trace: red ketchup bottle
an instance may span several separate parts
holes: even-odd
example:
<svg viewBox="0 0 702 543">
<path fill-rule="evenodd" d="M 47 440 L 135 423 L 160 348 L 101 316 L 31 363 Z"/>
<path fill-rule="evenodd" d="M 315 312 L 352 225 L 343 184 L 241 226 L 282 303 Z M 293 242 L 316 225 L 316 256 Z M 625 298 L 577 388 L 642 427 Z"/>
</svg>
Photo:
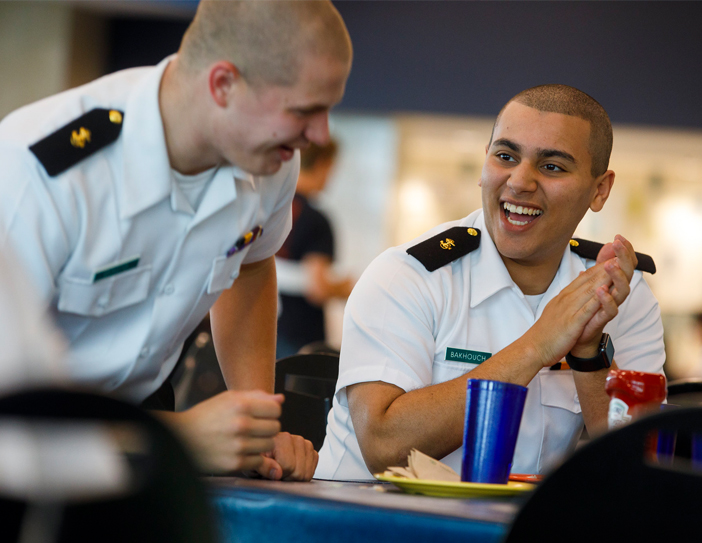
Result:
<svg viewBox="0 0 702 543">
<path fill-rule="evenodd" d="M 661 404 L 666 397 L 666 381 L 665 376 L 657 373 L 649 373 L 627 370 L 610 370 L 606 380 L 605 389 L 610 397 L 608 420 L 609 429 L 613 429 L 626 424 L 632 420 L 648 412 L 659 411 Z"/>
</svg>

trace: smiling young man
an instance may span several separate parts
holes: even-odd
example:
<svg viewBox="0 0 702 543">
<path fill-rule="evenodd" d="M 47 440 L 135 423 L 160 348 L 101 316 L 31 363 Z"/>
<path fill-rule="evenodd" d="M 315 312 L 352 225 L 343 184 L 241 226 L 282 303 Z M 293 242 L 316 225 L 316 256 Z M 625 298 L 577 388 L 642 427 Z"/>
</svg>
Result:
<svg viewBox="0 0 702 543">
<path fill-rule="evenodd" d="M 587 210 L 600 211 L 610 194 L 615 174 L 607 169 L 612 145 L 612 129 L 606 112 L 594 99 L 579 90 L 561 85 L 547 85 L 525 90 L 507 103 L 496 120 L 480 181 L 483 207 L 461 220 L 439 226 L 413 242 L 386 251 L 366 270 L 350 297 L 345 314 L 339 379 L 316 477 L 334 479 L 366 479 L 392 465 L 403 465 L 411 448 L 416 448 L 460 470 L 466 382 L 470 377 L 517 383 L 529 387 L 513 464 L 513 472 L 540 473 L 547 470 L 573 448 L 585 425 L 592 434 L 606 429 L 608 398 L 603 388 L 609 366 L 660 373 L 664 360 L 663 332 L 657 303 L 637 267 L 653 271 L 651 258 L 635 253 L 630 243 L 620 235 L 604 246 L 570 238 Z"/>
<path fill-rule="evenodd" d="M 217 353 L 229 390 L 183 413 L 164 414 L 191 444 L 204 469 L 213 473 L 255 468 L 268 478 L 310 479 L 318 458 L 307 440 L 279 432 L 280 397 L 273 394 L 277 294 L 274 257 L 290 230 L 292 201 L 299 167 L 299 148 L 328 141 L 328 112 L 341 100 L 351 65 L 351 44 L 342 19 L 329 1 L 246 2 L 202 0 L 178 53 L 155 66 L 119 72 L 20 109 L 0 123 L 0 244 L 13 246 L 69 343 L 71 380 L 150 407 L 172 407 L 173 395 L 168 380 L 187 336 L 212 307 L 212 326 Z"/>
</svg>

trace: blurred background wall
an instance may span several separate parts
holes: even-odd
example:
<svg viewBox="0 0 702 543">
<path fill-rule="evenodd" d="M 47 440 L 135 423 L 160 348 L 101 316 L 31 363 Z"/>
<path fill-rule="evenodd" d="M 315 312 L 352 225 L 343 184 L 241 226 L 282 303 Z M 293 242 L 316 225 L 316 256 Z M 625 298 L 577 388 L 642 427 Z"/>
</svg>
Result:
<svg viewBox="0 0 702 543">
<path fill-rule="evenodd" d="M 332 116 L 332 130 L 342 147 L 329 187 L 317 204 L 331 217 L 338 238 L 338 270 L 357 276 L 383 248 L 409 240 L 437 223 L 459 218 L 480 207 L 479 176 L 494 116 L 509 98 L 527 86 L 556 82 L 576 86 L 598 99 L 610 113 L 616 132 L 611 167 L 618 173 L 613 194 L 602 213 L 587 215 L 577 235 L 604 242 L 620 232 L 656 260 L 659 272 L 648 280 L 660 301 L 667 333 L 668 372 L 671 377 L 702 376 L 702 335 L 694 315 L 702 312 L 702 115 L 699 92 L 702 87 L 702 2 L 520 2 L 386 1 L 336 1 L 351 33 L 355 51 L 354 66 L 343 103 Z M 155 63 L 175 51 L 198 2 L 190 1 L 0 1 L 0 118 L 19 106 L 119 69 Z M 327 307 L 332 342 L 339 343 L 342 303 Z"/>
</svg>

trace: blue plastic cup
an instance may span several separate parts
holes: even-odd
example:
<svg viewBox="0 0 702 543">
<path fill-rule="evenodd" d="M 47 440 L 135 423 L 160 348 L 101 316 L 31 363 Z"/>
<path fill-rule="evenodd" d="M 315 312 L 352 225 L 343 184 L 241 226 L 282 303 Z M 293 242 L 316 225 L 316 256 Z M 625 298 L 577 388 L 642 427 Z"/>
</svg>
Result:
<svg viewBox="0 0 702 543">
<path fill-rule="evenodd" d="M 461 480 L 467 482 L 506 484 L 510 473 L 520 424 L 528 388 L 518 385 L 497 381 L 470 379 L 467 382 L 466 403 Z"/>
</svg>

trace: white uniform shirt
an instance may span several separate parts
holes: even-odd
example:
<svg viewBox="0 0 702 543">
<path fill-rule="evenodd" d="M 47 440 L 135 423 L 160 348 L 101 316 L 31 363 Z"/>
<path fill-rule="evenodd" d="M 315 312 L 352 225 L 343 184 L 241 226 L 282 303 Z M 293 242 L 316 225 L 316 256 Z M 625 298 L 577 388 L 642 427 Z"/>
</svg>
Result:
<svg viewBox="0 0 702 543">
<path fill-rule="evenodd" d="M 0 394 L 6 394 L 29 387 L 65 385 L 66 369 L 64 358 L 65 343 L 41 310 L 31 285 L 16 259 L 11 248 L 5 246 L 0 254 L 0 343 L 3 347 L 0 351 Z"/>
<path fill-rule="evenodd" d="M 522 336 L 538 319 L 547 303 L 583 271 L 594 264 L 567 249 L 554 279 L 539 304 L 535 316 L 523 294 L 511 278 L 485 228 L 482 209 L 461 220 L 441 225 L 410 243 L 385 251 L 365 271 L 349 299 L 345 312 L 339 374 L 332 410 L 328 419 L 327 433 L 315 477 L 327 479 L 370 479 L 371 475 L 364 463 L 348 409 L 346 387 L 360 382 L 383 381 L 408 391 L 454 379 L 477 367 L 476 363 L 501 350 Z M 516 473 L 540 473 L 551 466 L 575 445 L 584 425 L 571 369 L 552 371 L 544 367 L 530 383 L 518 438 L 512 471 Z M 616 362 L 620 368 L 661 373 L 664 360 L 663 332 L 658 305 L 640 271 L 635 271 L 631 283 L 631 293 L 619 309 L 619 315 L 604 328 L 613 338 Z M 474 227 L 481 230 L 480 248 L 433 272 L 428 272 L 420 262 L 406 253 L 406 249 L 453 226 Z M 462 448 L 441 459 L 460 474 Z"/>
<path fill-rule="evenodd" d="M 184 340 L 206 314 L 221 292 L 231 286 L 243 264 L 262 260 L 276 253 L 291 229 L 291 204 L 299 168 L 299 154 L 273 176 L 254 176 L 232 166 L 220 166 L 205 192 L 195 213 L 174 187 L 157 96 L 161 79 L 170 57 L 157 66 L 121 71 L 15 111 L 0 124 L 0 246 L 12 245 L 69 343 L 71 379 L 140 402 L 159 387 L 173 369 Z M 117 140 L 55 177 L 50 177 L 28 147 L 96 107 L 124 111 L 123 129 Z M 94 282 L 94 273 L 138 257 L 137 267 Z M 264 229 L 262 235 L 244 249 L 227 258 L 228 249 L 258 225 Z"/>
</svg>

